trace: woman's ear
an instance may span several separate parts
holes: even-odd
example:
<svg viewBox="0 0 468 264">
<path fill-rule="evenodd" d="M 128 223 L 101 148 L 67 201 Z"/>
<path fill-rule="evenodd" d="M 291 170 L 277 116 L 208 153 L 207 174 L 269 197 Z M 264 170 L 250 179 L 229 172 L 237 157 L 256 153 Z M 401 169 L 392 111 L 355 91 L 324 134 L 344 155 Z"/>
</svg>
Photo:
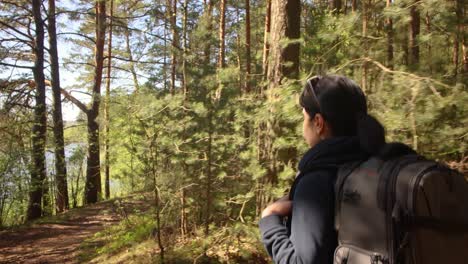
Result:
<svg viewBox="0 0 468 264">
<path fill-rule="evenodd" d="M 316 128 L 317 135 L 322 139 L 326 138 L 331 136 L 331 132 L 329 128 L 328 124 L 321 113 L 317 113 L 314 117 L 314 124 Z"/>
<path fill-rule="evenodd" d="M 325 123 L 324 125 L 324 121 L 325 122 L 322 115 L 319 113 L 317 113 L 314 117 L 314 118 L 313 122 L 315 127 L 316 127 L 316 131 L 319 136 L 323 133 Z"/>
</svg>

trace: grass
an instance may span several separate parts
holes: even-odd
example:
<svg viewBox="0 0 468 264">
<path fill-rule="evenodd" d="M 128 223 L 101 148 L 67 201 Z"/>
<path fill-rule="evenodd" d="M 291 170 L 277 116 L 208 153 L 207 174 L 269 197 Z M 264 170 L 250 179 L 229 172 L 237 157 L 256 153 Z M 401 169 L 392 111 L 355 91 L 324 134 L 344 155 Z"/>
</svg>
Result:
<svg viewBox="0 0 468 264">
<path fill-rule="evenodd" d="M 183 239 L 176 234 L 162 234 L 165 251 L 164 263 L 174 263 L 178 264 L 193 263 L 268 263 L 263 247 L 258 240 L 257 227 L 240 224 L 234 224 L 228 227 L 221 227 L 213 230 L 209 236 L 205 236 L 201 230 L 196 231 L 189 239 Z M 79 262 L 96 263 L 161 263 L 159 247 L 155 240 L 154 235 L 156 228 L 153 214 L 147 212 L 139 215 L 134 214 L 123 220 L 119 224 L 109 227 L 83 242 L 80 248 Z"/>
</svg>

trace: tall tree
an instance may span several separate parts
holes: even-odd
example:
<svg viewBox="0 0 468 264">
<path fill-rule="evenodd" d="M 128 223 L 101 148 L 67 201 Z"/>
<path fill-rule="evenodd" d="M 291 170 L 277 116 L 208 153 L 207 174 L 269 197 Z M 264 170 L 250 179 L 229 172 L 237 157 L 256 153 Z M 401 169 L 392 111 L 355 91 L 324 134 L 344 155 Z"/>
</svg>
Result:
<svg viewBox="0 0 468 264">
<path fill-rule="evenodd" d="M 106 0 L 97 0 L 95 6 L 95 12 L 96 16 L 95 21 L 96 26 L 95 31 L 96 44 L 94 58 L 95 56 L 95 62 L 91 105 L 87 112 L 88 138 L 88 150 L 87 167 L 86 184 L 85 197 L 86 203 L 93 203 L 97 202 L 101 194 L 100 158 L 99 129 L 98 119 L 101 96 L 101 86 L 102 80 L 105 36 L 106 24 Z"/>
<path fill-rule="evenodd" d="M 463 31 L 463 7 L 464 1 L 462 0 L 455 0 L 455 8 L 454 6 L 456 16 L 456 20 L 457 20 L 454 34 L 453 47 L 453 53 L 452 57 L 453 69 L 453 77 L 457 77 L 459 67 L 460 47 L 460 43 L 461 43 L 464 36 Z M 463 49 L 462 52 L 463 54 Z"/>
<path fill-rule="evenodd" d="M 94 5 L 95 13 L 95 40 L 93 40 L 94 46 L 93 82 L 91 92 L 91 101 L 88 107 L 65 90 L 61 88 L 61 93 L 70 101 L 79 108 L 87 116 L 87 142 L 88 140 L 85 192 L 85 197 L 84 201 L 86 204 L 95 203 L 100 199 L 102 191 L 100 169 L 100 153 L 99 126 L 98 119 L 101 97 L 101 89 L 104 61 L 104 52 L 106 21 L 106 0 L 97 0 Z"/>
<path fill-rule="evenodd" d="M 138 92 L 140 88 L 140 87 L 137 76 L 135 65 L 135 61 L 133 56 L 133 52 L 131 48 L 130 38 L 132 33 L 130 29 L 129 28 L 129 19 L 123 19 L 122 23 L 124 24 L 122 26 L 123 28 L 125 40 L 125 47 L 126 53 L 129 63 L 129 69 L 132 76 L 133 84 L 136 92 Z M 130 15 L 130 7 L 129 7 L 125 5 L 124 8 L 124 13 L 128 18 Z"/>
<path fill-rule="evenodd" d="M 386 22 L 387 42 L 387 64 L 390 69 L 394 68 L 393 67 L 393 51 L 394 39 L 393 26 L 393 22 L 391 17 L 387 17 Z M 392 0 L 386 0 L 386 6 L 388 9 L 391 5 Z"/>
<path fill-rule="evenodd" d="M 364 56 L 368 57 L 368 41 L 367 37 L 368 31 L 369 10 L 370 0 L 363 0 L 361 6 L 362 4 L 362 28 L 363 44 L 364 52 L 365 52 Z M 367 88 L 368 72 L 368 65 L 367 61 L 364 61 L 362 66 L 361 87 L 364 92 L 366 92 Z"/>
<path fill-rule="evenodd" d="M 462 52 L 462 56 L 463 72 L 465 76 L 465 78 L 467 78 L 468 72 L 468 26 L 466 23 L 461 25 L 461 30 Z M 461 18 L 466 17 L 467 13 L 466 15 L 467 4 L 458 6 L 462 9 L 460 13 L 461 13 Z M 463 1 L 461 1 L 461 3 L 466 3 Z"/>
<path fill-rule="evenodd" d="M 46 100 L 45 87 L 44 64 L 44 22 L 41 15 L 41 0 L 32 0 L 32 8 L 36 35 L 34 41 L 33 50 L 34 56 L 34 65 L 33 72 L 36 90 L 34 112 L 34 124 L 32 130 L 32 145 L 33 167 L 31 171 L 31 175 L 30 198 L 28 207 L 27 218 L 29 220 L 39 218 L 42 214 L 42 207 L 43 189 L 48 187 L 45 183 L 46 176 L 45 157 L 46 131 Z"/>
<path fill-rule="evenodd" d="M 409 63 L 413 66 L 417 67 L 417 65 L 419 62 L 419 48 L 418 39 L 417 41 L 420 31 L 420 16 L 418 8 L 419 3 L 420 2 L 416 0 L 411 4 L 410 11 L 410 15 L 409 38 Z"/>
<path fill-rule="evenodd" d="M 335 11 L 333 12 L 337 14 L 341 12 L 342 6 L 342 1 L 340 0 L 330 0 L 329 5 L 330 3 L 330 9 Z"/>
<path fill-rule="evenodd" d="M 178 43 L 177 20 L 177 0 L 166 0 L 166 5 L 167 15 L 169 18 L 169 22 L 171 30 L 172 39 L 171 44 L 171 80 L 170 93 L 173 94 L 175 93 L 176 74 L 177 66 L 177 57 Z"/>
<path fill-rule="evenodd" d="M 268 69 L 268 80 L 270 88 L 280 85 L 283 78 L 298 78 L 299 72 L 299 49 L 300 45 L 297 41 L 300 36 L 300 18 L 301 2 L 298 0 L 272 0 L 271 13 L 272 22 L 271 20 L 270 47 L 270 55 Z"/>
<path fill-rule="evenodd" d="M 264 80 L 266 80 L 268 75 L 268 63 L 270 46 L 269 41 L 271 29 L 271 4 L 272 0 L 266 0 L 265 22 L 264 27 L 264 34 L 263 53 L 262 68 L 263 72 L 263 76 Z"/>
<path fill-rule="evenodd" d="M 225 41 L 226 15 L 226 0 L 221 0 L 220 3 L 220 12 L 219 41 L 219 53 L 218 64 L 219 68 L 224 68 L 225 66 Z"/>
<path fill-rule="evenodd" d="M 245 13 L 246 11 L 245 20 L 245 29 L 246 49 L 245 51 L 246 55 L 246 71 L 245 90 L 248 94 L 250 91 L 250 85 L 251 65 L 251 32 L 250 11 L 250 0 L 245 0 Z"/>
<path fill-rule="evenodd" d="M 431 74 L 432 72 L 433 67 L 432 64 L 432 44 L 429 42 L 426 43 L 427 51 L 427 57 L 428 67 Z M 431 18 L 429 14 L 429 11 L 427 11 L 425 16 L 426 34 L 431 34 Z"/>
<path fill-rule="evenodd" d="M 184 0 L 183 9 L 183 30 L 182 34 L 183 40 L 183 51 L 182 72 L 182 83 L 184 98 L 187 98 L 188 93 L 187 78 L 187 66 L 188 46 L 187 31 L 188 21 L 188 0 Z"/>
<path fill-rule="evenodd" d="M 268 85 L 268 89 L 272 90 L 279 87 L 283 82 L 284 79 L 297 79 L 299 76 L 299 52 L 300 46 L 297 41 L 300 36 L 300 16 L 296 15 L 301 13 L 301 1 L 297 0 L 272 0 L 271 9 L 271 32 L 269 37 L 270 49 L 270 55 L 268 59 L 268 72 L 267 77 Z M 287 155 L 279 161 L 279 149 L 275 145 L 276 138 L 281 136 L 288 125 L 284 124 L 283 131 L 280 131 L 278 124 L 282 120 L 275 120 L 274 115 L 274 109 L 270 106 L 268 109 L 271 117 L 267 121 L 259 126 L 259 131 L 266 131 L 263 136 L 259 136 L 261 144 L 260 148 L 264 149 L 259 161 L 267 165 L 267 171 L 266 178 L 261 184 L 268 184 L 273 186 L 278 183 L 278 173 L 280 170 L 280 162 L 288 163 L 296 155 Z M 262 193 L 260 198 L 256 198 L 264 203 L 270 200 L 272 194 L 266 193 Z M 266 100 L 273 102 L 276 97 L 271 92 Z M 291 148 L 285 151 L 292 153 L 296 151 Z"/>
<path fill-rule="evenodd" d="M 113 25 L 112 27 L 113 21 L 113 7 L 114 5 L 113 0 L 110 0 L 108 34 L 108 45 L 107 68 L 106 89 L 105 106 L 104 110 L 105 128 L 105 143 L 104 147 L 105 157 L 105 195 L 106 199 L 110 199 L 110 150 L 109 152 L 110 146 L 110 117 L 109 112 L 110 90 L 111 79 L 112 59 L 112 39 Z"/>
<path fill-rule="evenodd" d="M 212 22 L 213 13 L 214 5 L 214 0 L 205 0 L 204 3 L 204 9 L 203 18 L 206 19 L 207 24 L 206 29 L 207 33 L 209 33 L 205 36 L 204 51 L 204 63 L 205 65 L 209 65 L 211 57 L 211 41 L 210 36 L 213 25 Z"/>
<path fill-rule="evenodd" d="M 50 62 L 51 72 L 51 82 L 53 97 L 53 116 L 54 128 L 53 126 L 55 149 L 55 165 L 57 189 L 56 204 L 57 212 L 62 212 L 69 208 L 69 202 L 66 165 L 65 159 L 64 134 L 61 99 L 60 86 L 59 63 L 57 47 L 55 0 L 49 0 L 48 21 L 49 43 Z"/>
</svg>

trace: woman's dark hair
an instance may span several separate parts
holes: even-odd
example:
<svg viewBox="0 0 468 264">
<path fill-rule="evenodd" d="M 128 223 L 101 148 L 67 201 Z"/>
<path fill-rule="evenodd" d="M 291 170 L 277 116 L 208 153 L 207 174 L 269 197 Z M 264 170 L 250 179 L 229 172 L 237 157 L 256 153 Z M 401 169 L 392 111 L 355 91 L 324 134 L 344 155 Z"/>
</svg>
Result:
<svg viewBox="0 0 468 264">
<path fill-rule="evenodd" d="M 330 126 L 332 135 L 336 137 L 343 136 L 358 136 L 362 149 L 371 154 L 377 154 L 385 143 L 385 132 L 383 126 L 373 117 L 367 114 L 367 107 L 366 98 L 360 87 L 353 81 L 344 76 L 333 75 L 317 76 L 308 80 L 300 97 L 300 104 L 310 116 L 312 118 L 319 112 Z"/>
</svg>

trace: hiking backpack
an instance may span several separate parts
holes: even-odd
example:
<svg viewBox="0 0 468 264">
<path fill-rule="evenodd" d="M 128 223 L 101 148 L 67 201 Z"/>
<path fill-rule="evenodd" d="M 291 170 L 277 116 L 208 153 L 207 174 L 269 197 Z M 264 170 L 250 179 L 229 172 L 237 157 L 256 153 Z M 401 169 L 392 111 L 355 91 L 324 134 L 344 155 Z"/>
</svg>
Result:
<svg viewBox="0 0 468 264">
<path fill-rule="evenodd" d="M 338 232 L 338 245 L 334 257 L 334 264 L 393 264 L 400 263 L 411 264 L 468 263 L 468 184 L 462 174 L 441 164 L 413 153 L 385 161 L 375 156 L 363 162 L 347 164 L 339 169 L 335 187 L 336 200 L 335 215 L 335 227 Z"/>
</svg>

